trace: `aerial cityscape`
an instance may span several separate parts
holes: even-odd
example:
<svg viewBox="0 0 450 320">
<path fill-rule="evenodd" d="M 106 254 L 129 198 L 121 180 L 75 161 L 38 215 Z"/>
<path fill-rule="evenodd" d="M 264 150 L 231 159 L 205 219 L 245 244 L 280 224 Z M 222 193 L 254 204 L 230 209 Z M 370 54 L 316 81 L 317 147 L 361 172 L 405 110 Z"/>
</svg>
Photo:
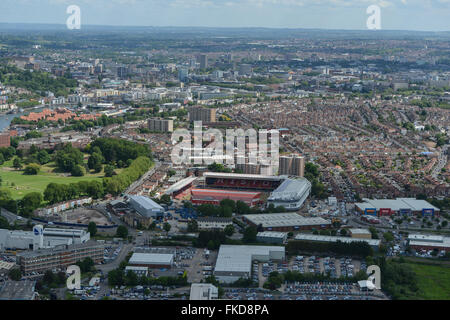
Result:
<svg viewBox="0 0 450 320">
<path fill-rule="evenodd" d="M 293 28 L 289 19 L 280 27 L 253 17 L 252 27 L 236 23 L 210 25 L 211 18 L 186 24 L 156 22 L 147 28 L 136 13 L 136 26 L 127 19 L 115 25 L 101 15 L 100 24 L 83 24 L 83 6 L 72 6 L 56 20 L 26 22 L 19 17 L 0 19 L 0 300 L 359 300 L 450 300 L 450 30 L 440 20 L 415 28 L 391 24 L 392 29 L 380 28 L 377 19 L 380 1 L 370 10 L 362 9 L 361 27 L 325 25 Z M 450 4 L 442 0 L 438 6 L 449 17 Z M 0 8 L 12 12 L 15 4 L 6 0 Z M 265 313 L 262 303 L 245 312 Z M 190 309 L 182 311 L 194 315 L 202 311 Z M 174 15 L 180 14 L 172 0 Z M 264 0 L 259 11 L 267 10 Z"/>
</svg>

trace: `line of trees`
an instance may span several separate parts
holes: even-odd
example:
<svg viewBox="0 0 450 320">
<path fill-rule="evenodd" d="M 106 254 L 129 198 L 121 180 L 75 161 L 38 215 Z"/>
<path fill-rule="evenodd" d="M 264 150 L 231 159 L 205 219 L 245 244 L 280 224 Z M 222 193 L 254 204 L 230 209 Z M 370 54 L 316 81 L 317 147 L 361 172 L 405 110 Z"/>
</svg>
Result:
<svg viewBox="0 0 450 320">
<path fill-rule="evenodd" d="M 295 240 L 293 241 L 289 241 L 286 246 L 286 250 L 291 254 L 297 254 L 303 252 L 328 253 L 332 253 L 342 255 L 346 255 L 362 257 L 373 256 L 373 249 L 368 243 L 361 241 L 356 242 L 346 243 L 340 241 L 332 242 L 317 242 L 302 240 Z"/>
</svg>

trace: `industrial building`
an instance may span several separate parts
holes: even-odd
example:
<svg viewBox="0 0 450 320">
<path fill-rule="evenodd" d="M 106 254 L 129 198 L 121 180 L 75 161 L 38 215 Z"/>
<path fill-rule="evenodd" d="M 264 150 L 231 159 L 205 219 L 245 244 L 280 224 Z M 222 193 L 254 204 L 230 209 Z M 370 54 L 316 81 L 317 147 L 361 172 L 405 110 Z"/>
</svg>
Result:
<svg viewBox="0 0 450 320">
<path fill-rule="evenodd" d="M 218 288 L 215 286 L 211 284 L 207 283 L 194 283 L 191 285 L 190 294 L 190 300 L 213 300 L 218 299 Z"/>
<path fill-rule="evenodd" d="M 15 250 L 35 250 L 47 248 L 52 248 L 56 246 L 63 245 L 80 244 L 89 241 L 90 237 L 90 233 L 79 229 L 70 229 L 48 228 L 43 229 L 42 225 L 35 225 L 32 231 L 10 230 L 0 229 L 0 250 L 10 249 Z"/>
<path fill-rule="evenodd" d="M 233 218 L 219 217 L 199 217 L 197 220 L 199 230 L 224 230 L 225 227 L 233 224 L 232 219 Z"/>
<path fill-rule="evenodd" d="M 225 173 L 215 172 L 205 172 L 203 175 L 205 179 L 205 183 L 207 187 L 214 188 L 219 188 L 242 189 L 263 191 L 272 191 L 276 189 L 287 177 L 252 174 Z"/>
<path fill-rule="evenodd" d="M 362 214 L 383 216 L 386 215 L 406 215 L 406 216 L 414 214 L 416 215 L 429 216 L 439 215 L 440 209 L 436 207 L 424 200 L 420 200 L 413 198 L 382 199 L 368 199 L 364 198 L 362 203 L 356 203 L 355 207 L 358 212 Z"/>
<path fill-rule="evenodd" d="M 153 132 L 173 132 L 173 121 L 172 119 L 152 118 L 148 120 L 148 129 Z"/>
<path fill-rule="evenodd" d="M 243 216 L 243 220 L 249 224 L 256 227 L 261 226 L 264 231 L 285 231 L 308 230 L 314 228 L 322 229 L 330 227 L 331 223 L 330 221 L 319 217 L 304 217 L 296 213 L 273 213 L 269 214 L 252 214 Z"/>
<path fill-rule="evenodd" d="M 129 203 L 133 209 L 143 216 L 149 218 L 149 217 L 154 218 L 158 218 L 163 216 L 164 212 L 164 208 L 146 196 L 128 195 Z"/>
<path fill-rule="evenodd" d="M 25 301 L 34 300 L 36 296 L 35 287 L 36 281 L 32 280 L 17 281 L 7 280 L 0 288 L 0 300 L 18 300 Z"/>
<path fill-rule="evenodd" d="M 266 262 L 272 260 L 276 260 L 280 261 L 285 259 L 285 247 L 279 246 L 256 246 L 234 245 L 221 245 L 219 249 L 218 255 L 214 271 L 214 275 L 218 281 L 226 283 L 231 283 L 241 278 L 249 278 L 251 275 L 252 261 L 256 260 L 260 262 Z"/>
<path fill-rule="evenodd" d="M 446 252 L 450 252 L 450 237 L 441 236 L 437 235 L 429 235 L 413 234 L 408 235 L 408 241 L 409 247 L 417 251 L 424 250 L 438 250 L 440 251 L 445 250 Z"/>
<path fill-rule="evenodd" d="M 194 204 L 208 204 L 219 205 L 221 200 L 228 199 L 235 201 L 241 201 L 252 207 L 259 205 L 261 202 L 261 193 L 259 192 L 242 191 L 234 190 L 205 189 L 193 188 L 191 191 L 191 202 Z"/>
<path fill-rule="evenodd" d="M 265 232 L 258 232 L 256 238 L 258 242 L 272 243 L 275 244 L 282 244 L 286 242 L 287 238 L 287 233 L 283 232 L 263 231 Z"/>
<path fill-rule="evenodd" d="M 152 253 L 133 253 L 129 261 L 129 265 L 135 267 L 159 268 L 169 268 L 173 265 L 174 259 L 174 254 Z"/>
<path fill-rule="evenodd" d="M 21 252 L 16 255 L 17 259 L 17 263 L 20 267 L 22 273 L 41 272 L 54 269 L 64 269 L 68 266 L 89 257 L 96 263 L 101 263 L 104 259 L 104 246 L 95 242 L 86 242 L 86 243 L 74 245 L 62 245 L 48 249 L 41 249 L 33 251 L 27 251 Z"/>
<path fill-rule="evenodd" d="M 303 205 L 307 198 L 310 194 L 311 190 L 311 184 L 305 177 L 300 179 L 287 179 L 282 182 L 280 186 L 273 191 L 270 195 L 267 201 L 268 204 L 272 204 L 276 207 L 280 206 L 284 207 L 287 211 L 295 211 L 300 209 Z"/>
<path fill-rule="evenodd" d="M 353 229 L 349 229 L 350 235 L 353 238 L 366 239 L 370 239 L 372 238 L 372 234 L 371 233 L 368 229 L 352 228 Z"/>
<path fill-rule="evenodd" d="M 130 266 L 126 266 L 125 270 L 126 274 L 129 270 L 130 271 L 134 272 L 137 276 L 148 276 L 148 267 Z"/>
<path fill-rule="evenodd" d="M 295 236 L 294 240 L 300 240 L 318 242 L 335 242 L 339 241 L 344 243 L 361 242 L 365 242 L 369 244 L 374 250 L 378 250 L 380 245 L 381 241 L 377 239 L 352 238 L 351 237 L 329 236 L 315 235 L 299 233 Z"/>
</svg>

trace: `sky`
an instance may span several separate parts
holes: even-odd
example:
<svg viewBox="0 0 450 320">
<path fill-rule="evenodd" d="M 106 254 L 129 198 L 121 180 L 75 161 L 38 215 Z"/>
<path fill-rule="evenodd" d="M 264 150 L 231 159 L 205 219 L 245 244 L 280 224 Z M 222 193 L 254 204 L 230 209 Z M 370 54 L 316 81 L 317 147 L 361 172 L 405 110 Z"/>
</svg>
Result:
<svg viewBox="0 0 450 320">
<path fill-rule="evenodd" d="M 307 28 L 367 30 L 366 22 L 370 15 L 365 12 L 370 5 L 380 6 L 381 29 L 394 30 L 450 31 L 450 0 L 0 0 L 0 23 L 31 23 L 64 24 L 69 16 L 66 12 L 68 5 L 78 5 L 81 11 L 81 25 L 147 26 L 257 27 L 280 28 Z"/>
</svg>

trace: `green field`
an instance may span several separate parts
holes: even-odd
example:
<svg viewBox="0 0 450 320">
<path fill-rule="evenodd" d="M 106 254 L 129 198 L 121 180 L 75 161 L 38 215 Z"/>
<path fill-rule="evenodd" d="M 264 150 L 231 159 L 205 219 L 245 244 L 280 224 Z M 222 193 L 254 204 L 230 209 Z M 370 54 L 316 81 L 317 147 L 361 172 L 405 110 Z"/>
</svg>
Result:
<svg viewBox="0 0 450 320">
<path fill-rule="evenodd" d="M 446 263 L 433 265 L 413 262 L 412 261 L 407 263 L 417 275 L 419 290 L 418 295 L 412 299 L 440 300 L 450 300 L 450 264 Z"/>
<path fill-rule="evenodd" d="M 82 181 L 100 180 L 104 175 L 103 171 L 96 174 L 87 174 L 82 177 L 73 177 L 66 173 L 58 173 L 55 169 L 54 163 L 50 163 L 41 167 L 41 169 L 38 175 L 24 175 L 22 170 L 16 170 L 12 168 L 12 160 L 11 160 L 4 163 L 0 168 L 0 175 L 2 178 L 2 187 L 11 191 L 13 199 L 20 199 L 26 194 L 32 192 L 41 192 L 43 193 L 47 185 L 52 182 L 55 183 L 62 183 L 67 184 Z M 10 185 L 15 182 L 15 187 Z M 116 170 L 117 173 L 121 170 Z"/>
</svg>

